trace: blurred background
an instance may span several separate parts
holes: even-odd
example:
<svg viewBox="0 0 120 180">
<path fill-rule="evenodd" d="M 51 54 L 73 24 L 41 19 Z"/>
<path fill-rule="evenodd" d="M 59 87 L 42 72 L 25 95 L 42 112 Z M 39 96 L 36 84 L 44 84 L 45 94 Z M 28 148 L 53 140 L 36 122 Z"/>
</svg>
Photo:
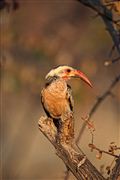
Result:
<svg viewBox="0 0 120 180">
<path fill-rule="evenodd" d="M 104 67 L 104 61 L 109 58 L 109 54 L 113 43 L 100 17 L 95 18 L 95 13 L 91 10 L 83 6 L 78 1 L 58 0 L 44 1 L 32 0 L 24 1 L 20 0 L 19 7 L 16 11 L 9 12 L 5 9 L 0 11 L 0 16 L 1 36 L 0 40 L 1 48 L 1 60 L 2 64 L 1 69 L 1 153 L 1 168 L 2 166 L 1 176 L 3 180 L 14 179 L 26 180 L 27 179 L 35 180 L 39 179 L 44 180 L 62 180 L 64 176 L 65 167 L 62 161 L 55 155 L 55 150 L 38 128 L 38 121 L 40 117 L 45 114 L 41 106 L 40 95 L 41 90 L 44 86 L 44 76 L 54 67 L 65 64 L 81 70 L 90 78 L 94 86 L 92 90 L 82 82 L 75 80 L 68 82 L 72 87 L 75 104 L 75 136 L 77 136 L 83 124 L 82 116 L 86 116 L 95 102 L 97 97 L 101 95 L 105 91 L 120 72 L 120 62 L 114 64 L 108 67 Z M 120 146 L 120 84 L 117 84 L 113 91 L 115 97 L 108 97 L 100 106 L 92 118 L 96 129 L 94 137 L 94 142 L 96 146 L 107 151 L 110 142 L 114 142 Z M 88 146 L 91 140 L 90 131 L 86 128 L 81 138 L 79 145 L 91 161 L 99 170 L 102 168 L 103 175 L 106 175 L 105 167 L 111 163 L 114 158 L 104 155 L 101 160 L 97 160 L 95 151 L 91 152 Z M 71 175 L 70 180 L 75 178 Z M 114 56 L 118 53 L 115 51 Z"/>
</svg>

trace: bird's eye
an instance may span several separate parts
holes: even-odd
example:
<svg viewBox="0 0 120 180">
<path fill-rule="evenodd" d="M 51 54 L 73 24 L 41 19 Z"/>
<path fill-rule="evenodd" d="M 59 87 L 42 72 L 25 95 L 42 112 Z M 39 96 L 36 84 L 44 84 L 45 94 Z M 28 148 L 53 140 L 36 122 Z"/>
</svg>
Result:
<svg viewBox="0 0 120 180">
<path fill-rule="evenodd" d="M 67 69 L 66 72 L 70 73 L 72 71 L 69 69 Z"/>
</svg>

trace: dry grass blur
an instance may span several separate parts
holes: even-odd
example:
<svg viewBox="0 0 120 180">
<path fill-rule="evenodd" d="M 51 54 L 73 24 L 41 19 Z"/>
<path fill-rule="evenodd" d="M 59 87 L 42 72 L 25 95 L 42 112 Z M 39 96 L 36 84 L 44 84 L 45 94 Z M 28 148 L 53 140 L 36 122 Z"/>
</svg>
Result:
<svg viewBox="0 0 120 180">
<path fill-rule="evenodd" d="M 90 89 L 83 83 L 76 80 L 71 82 L 70 83 L 72 87 L 75 101 L 75 111 L 76 137 L 83 123 L 81 117 L 86 115 L 94 103 L 97 96 L 101 94 L 107 88 L 114 78 L 120 71 L 119 62 L 109 67 L 104 67 L 104 62 L 108 55 L 112 46 L 112 42 L 109 34 L 105 30 L 104 24 L 102 22 L 99 18 L 93 19 L 94 13 L 88 9 L 73 1 L 54 1 L 36 1 L 30 0 L 28 1 L 20 1 L 20 7 L 17 11 L 8 13 L 4 10 L 0 12 L 2 29 L 0 41 L 2 50 L 1 89 L 1 102 L 2 108 L 1 129 L 2 171 L 2 176 L 4 180 L 13 179 L 17 180 L 19 179 L 23 180 L 30 179 L 35 180 L 39 179 L 44 180 L 59 180 L 63 179 L 65 167 L 61 161 L 55 154 L 55 151 L 47 140 L 39 131 L 37 125 L 38 119 L 45 112 L 43 112 L 40 100 L 40 92 L 44 84 L 44 77 L 51 68 L 61 64 L 66 64 L 80 69 L 87 74 L 94 84 L 94 88 Z M 110 142 L 114 141 L 120 146 L 120 85 L 118 84 L 114 89 L 115 98 L 108 97 L 97 111 L 94 116 L 96 132 L 95 133 L 95 141 L 96 145 L 106 150 Z M 80 142 L 80 146 L 86 153 L 89 158 L 97 167 L 109 165 L 112 158 L 108 156 L 104 156 L 101 160 L 97 160 L 94 152 L 91 154 L 88 144 L 91 138 L 88 130 L 86 129 Z"/>
</svg>

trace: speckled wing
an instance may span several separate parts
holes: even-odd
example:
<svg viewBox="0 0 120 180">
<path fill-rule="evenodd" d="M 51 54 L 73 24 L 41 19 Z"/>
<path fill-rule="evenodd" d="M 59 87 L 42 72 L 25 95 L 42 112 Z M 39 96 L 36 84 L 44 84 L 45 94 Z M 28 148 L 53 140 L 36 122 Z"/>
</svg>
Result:
<svg viewBox="0 0 120 180">
<path fill-rule="evenodd" d="M 74 101 L 72 95 L 72 90 L 70 86 L 68 84 L 67 87 L 67 97 L 70 107 L 70 109 L 73 113 L 74 107 Z"/>
</svg>

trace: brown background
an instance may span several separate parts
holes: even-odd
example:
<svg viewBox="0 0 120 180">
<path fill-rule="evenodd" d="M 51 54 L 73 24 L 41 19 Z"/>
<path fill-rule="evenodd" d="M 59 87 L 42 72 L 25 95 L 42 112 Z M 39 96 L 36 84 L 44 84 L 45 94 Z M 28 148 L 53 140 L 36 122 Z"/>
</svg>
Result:
<svg viewBox="0 0 120 180">
<path fill-rule="evenodd" d="M 77 80 L 73 80 L 68 83 L 72 86 L 75 103 L 75 135 L 77 135 L 83 124 L 81 117 L 87 114 L 95 102 L 97 97 L 105 91 L 114 78 L 120 71 L 120 62 L 108 67 L 104 67 L 104 61 L 108 59 L 110 50 L 113 44 L 110 36 L 105 29 L 105 26 L 100 18 L 95 18 L 95 12 L 86 8 L 77 2 L 73 1 L 61 1 L 57 0 L 45 1 L 30 0 L 28 1 L 20 1 L 20 6 L 17 11 L 8 13 L 6 10 L 1 11 L 1 25 L 2 29 L 1 33 L 2 61 L 3 64 L 2 73 L 1 103 L 2 107 L 1 132 L 1 144 L 2 178 L 5 180 L 9 179 L 22 180 L 30 179 L 35 180 L 39 179 L 44 180 L 59 180 L 63 179 L 65 167 L 61 160 L 55 155 L 55 151 L 49 142 L 38 129 L 38 121 L 40 116 L 44 114 L 40 100 L 40 92 L 44 84 L 44 78 L 50 69 L 58 65 L 64 64 L 72 66 L 86 73 L 95 87 L 92 90 L 83 83 Z M 118 84 L 114 89 L 115 98 L 108 97 L 101 105 L 92 118 L 95 122 L 95 128 L 96 128 L 94 140 L 96 145 L 102 149 L 108 150 L 109 143 L 113 141 L 120 145 L 120 85 Z M 91 139 L 91 137 L 88 129 L 86 128 L 80 142 L 80 146 L 94 165 L 100 169 L 101 165 L 105 166 L 110 165 L 112 158 L 106 155 L 103 156 L 101 160 L 96 159 L 96 152 L 90 152 L 88 145 Z M 104 175 L 107 174 L 104 167 Z M 70 179 L 74 179 L 71 175 Z"/>
</svg>

